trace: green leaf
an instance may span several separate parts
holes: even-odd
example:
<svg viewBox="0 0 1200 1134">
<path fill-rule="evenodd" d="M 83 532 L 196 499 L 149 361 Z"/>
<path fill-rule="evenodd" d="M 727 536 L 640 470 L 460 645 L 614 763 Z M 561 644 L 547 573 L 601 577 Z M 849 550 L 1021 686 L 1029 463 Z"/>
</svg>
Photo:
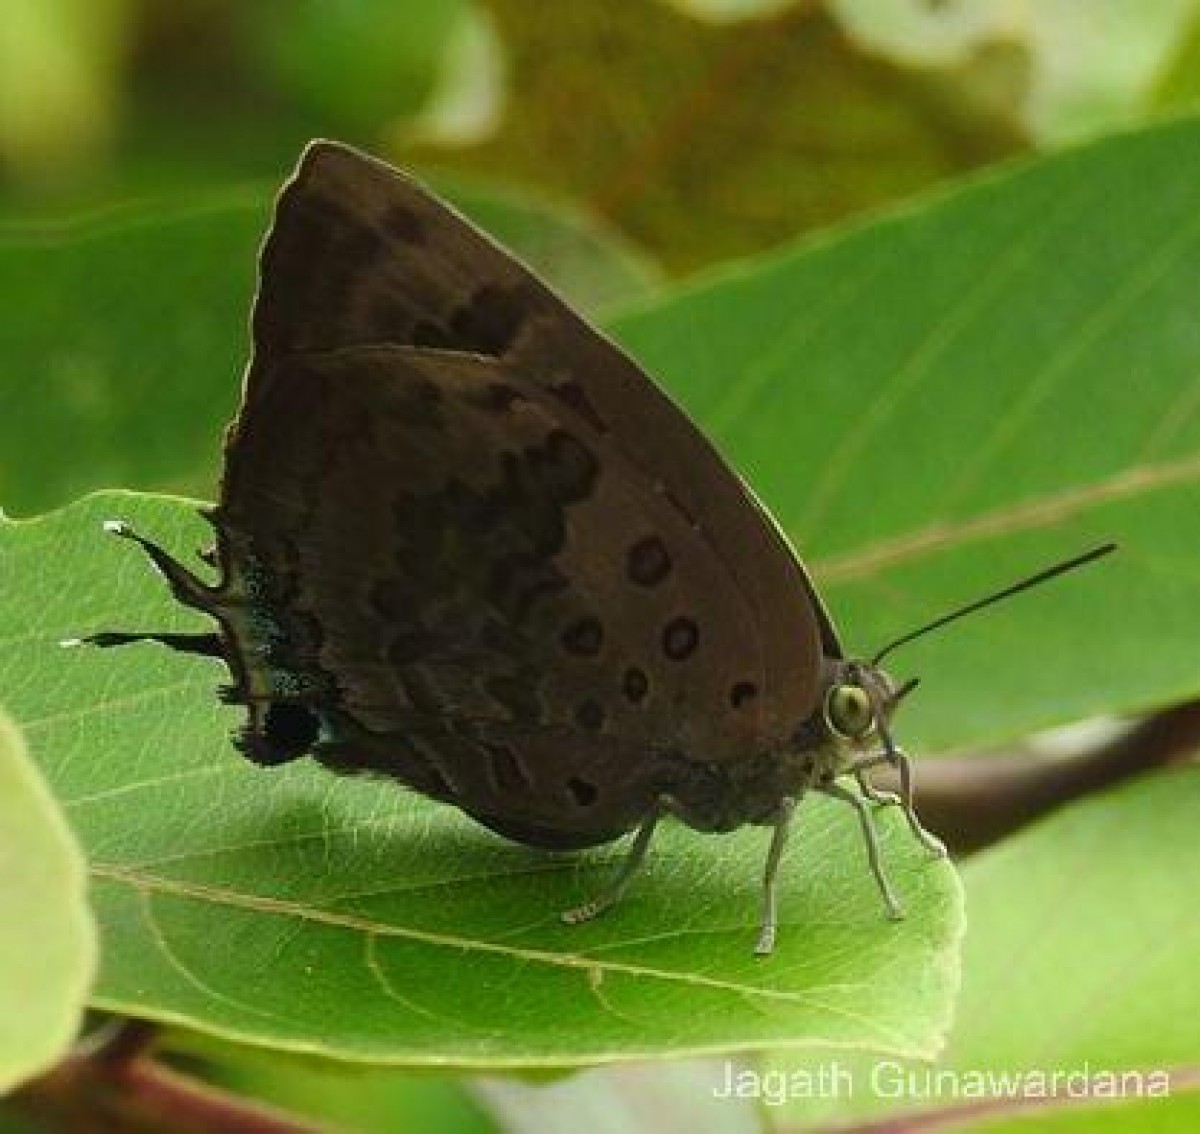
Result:
<svg viewBox="0 0 1200 1134">
<path fill-rule="evenodd" d="M 898 731 L 914 748 L 937 749 L 989 742 L 1099 714 L 1131 713 L 1186 698 L 1200 689 L 1194 519 L 1200 510 L 1200 401 L 1196 297 L 1200 292 L 1200 221 L 1194 189 L 1200 178 L 1200 123 L 1186 120 L 1084 147 L 985 179 L 872 224 L 814 241 L 790 254 L 723 273 L 616 322 L 615 332 L 709 430 L 772 509 L 804 554 L 852 651 L 867 653 L 938 614 L 1096 543 L 1119 540 L 1119 555 L 904 648 L 889 661 L 901 677 L 920 673 L 925 684 L 904 706 Z"/>
<path fill-rule="evenodd" d="M 960 1084 L 974 1071 L 997 1075 L 1077 1074 L 1075 1094 L 1083 1094 L 1082 1075 L 1090 1076 L 1092 1098 L 1062 1098 L 1046 1112 L 1064 1112 L 1048 1130 L 1093 1129 L 1191 1129 L 1186 1118 L 1171 1127 L 1170 1119 L 1195 1114 L 1200 1101 L 1200 987 L 1195 970 L 1200 948 L 1200 924 L 1195 911 L 1195 879 L 1200 873 L 1200 846 L 1194 834 L 1200 804 L 1200 768 L 1187 766 L 1147 777 L 1069 807 L 966 863 L 963 869 L 970 921 L 963 958 L 963 986 L 948 1047 L 934 1068 L 909 1066 L 921 1085 L 929 1074 L 955 1074 Z M 826 1121 L 856 1113 L 936 1110 L 964 1102 L 949 1092 L 898 1099 L 881 1098 L 870 1089 L 873 1065 L 859 1060 L 852 1071 L 859 1089 L 838 1108 L 828 1100 L 797 1104 L 787 1117 Z M 1127 1097 L 1100 1126 L 1107 1104 L 1103 1074 L 1141 1071 L 1147 1098 Z M 1175 1080 L 1169 1104 L 1159 1101 L 1167 1073 Z M 901 1081 L 889 1069 L 885 1082 Z"/>
<path fill-rule="evenodd" d="M 0 419 L 0 499 L 8 511 L 28 512 L 52 506 L 97 487 L 148 486 L 213 494 L 222 426 L 233 415 L 239 395 L 239 375 L 248 352 L 247 311 L 252 292 L 256 248 L 267 220 L 267 193 L 253 189 L 213 195 L 194 207 L 134 205 L 74 222 L 0 226 L 0 290 L 8 312 L 2 344 L 7 412 Z"/>
<path fill-rule="evenodd" d="M 95 929 L 85 900 L 85 865 L 68 828 L 34 766 L 28 760 L 20 733 L 0 714 L 0 1094 L 51 1067 L 68 1048 L 78 1030 L 95 963 Z"/>
<path fill-rule="evenodd" d="M 122 486 L 211 496 L 215 492 L 223 429 L 235 412 L 248 350 L 247 313 L 252 295 L 257 249 L 268 220 L 270 192 L 257 188 L 210 193 L 186 208 L 161 202 L 133 205 L 73 222 L 0 224 L 0 293 L 7 305 L 0 360 L 12 380 L 5 386 L 5 413 L 0 416 L 0 500 L 10 512 L 28 513 L 59 505 L 92 489 Z M 631 250 L 586 218 L 549 203 L 478 183 L 448 184 L 448 195 L 585 308 L 645 293 L 653 273 Z"/>
<path fill-rule="evenodd" d="M 1070 1065 L 1086 1060 L 1116 1068 L 1200 1065 L 1200 987 L 1195 970 L 1200 948 L 1200 926 L 1195 907 L 1195 879 L 1200 876 L 1200 845 L 1195 837 L 1196 816 L 1200 813 L 1200 768 L 1187 768 L 1150 776 L 1062 811 L 1002 846 L 973 858 L 964 868 L 971 899 L 972 938 L 966 955 L 969 968 L 960 1003 L 961 1020 L 948 1056 L 961 1065 L 989 1063 L 1003 1066 Z M 1037 1021 L 1036 1042 L 1031 1042 L 1030 1024 Z"/>
<path fill-rule="evenodd" d="M 805 803 L 787 866 L 780 948 L 767 963 L 751 956 L 766 833 L 753 830 L 718 838 L 670 828 L 656 848 L 648 875 L 614 914 L 584 926 L 564 926 L 556 916 L 609 878 L 622 850 L 578 856 L 544 854 L 506 843 L 450 808 L 424 802 L 387 784 L 335 777 L 307 764 L 268 771 L 243 762 L 227 741 L 239 714 L 213 696 L 223 673 L 211 662 L 143 646 L 103 653 L 57 650 L 56 638 L 108 628 L 193 627 L 132 547 L 99 534 L 103 517 L 125 517 L 184 556 L 207 539 L 205 526 L 184 502 L 108 493 L 44 518 L 0 527 L 15 593 L 0 609 L 0 685 L 42 756 L 46 774 L 87 848 L 105 948 L 95 1004 L 113 1011 L 183 1023 L 227 1038 L 361 1061 L 499 1067 L 565 1065 L 630 1057 L 817 1043 L 928 1054 L 936 1049 L 950 1011 L 961 927 L 956 877 L 947 863 L 929 860 L 894 814 L 882 817 L 885 853 L 910 915 L 903 923 L 888 923 L 869 874 L 854 815 L 830 800 Z"/>
</svg>

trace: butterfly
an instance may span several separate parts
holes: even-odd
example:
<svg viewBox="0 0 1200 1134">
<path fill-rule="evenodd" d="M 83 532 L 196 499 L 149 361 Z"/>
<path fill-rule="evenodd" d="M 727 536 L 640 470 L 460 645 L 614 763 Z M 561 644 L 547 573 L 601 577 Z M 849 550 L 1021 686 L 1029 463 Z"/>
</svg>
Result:
<svg viewBox="0 0 1200 1134">
<path fill-rule="evenodd" d="M 312 142 L 280 195 L 261 259 L 242 409 L 227 433 L 220 501 L 205 513 L 217 536 L 208 558 L 220 579 L 211 585 L 119 520 L 107 529 L 142 545 L 179 601 L 217 619 L 215 634 L 98 633 L 80 641 L 107 647 L 147 640 L 225 660 L 233 678 L 221 695 L 247 711 L 235 743 L 251 762 L 275 766 L 309 755 L 335 771 L 375 773 L 458 808 L 504 837 L 545 849 L 591 848 L 636 831 L 624 865 L 601 894 L 562 916 L 570 923 L 591 919 L 617 902 L 644 861 L 656 824 L 669 815 L 700 831 L 726 832 L 750 823 L 771 828 L 756 953 L 770 954 L 776 941 L 778 869 L 797 803 L 810 791 L 840 799 L 857 812 L 874 877 L 892 916 L 902 911 L 881 859 L 873 807 L 898 806 L 931 854 L 946 853 L 914 811 L 909 758 L 893 741 L 888 722 L 916 681 L 897 684 L 878 663 L 848 656 L 808 573 L 766 510 L 695 425 L 626 354 L 580 317 L 535 276 L 436 196 L 388 165 L 338 143 Z M 884 764 L 899 771 L 899 794 L 876 791 L 869 773 Z"/>
</svg>

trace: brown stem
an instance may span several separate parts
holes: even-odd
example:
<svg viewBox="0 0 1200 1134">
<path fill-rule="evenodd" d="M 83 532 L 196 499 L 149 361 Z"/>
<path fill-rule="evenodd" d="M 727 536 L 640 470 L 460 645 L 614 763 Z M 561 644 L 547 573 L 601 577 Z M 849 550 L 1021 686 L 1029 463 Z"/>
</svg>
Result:
<svg viewBox="0 0 1200 1134">
<path fill-rule="evenodd" d="M 149 1054 L 160 1034 L 160 1026 L 149 1020 L 130 1019 L 113 1019 L 84 1041 L 78 1054 L 90 1056 L 93 1060 L 102 1061 L 114 1067 L 130 1064 L 141 1057 Z"/>
<path fill-rule="evenodd" d="M 1062 804 L 1189 757 L 1200 747 L 1200 701 L 1182 704 L 1151 716 L 1124 734 L 1073 757 L 1062 759 L 1007 753 L 986 754 L 921 761 L 918 771 L 917 794 L 921 820 L 954 850 L 965 853 L 985 847 Z M 886 788 L 888 777 L 880 774 L 879 785 Z"/>
<path fill-rule="evenodd" d="M 303 1120 L 197 1082 L 150 1060 L 145 1053 L 157 1036 L 158 1027 L 147 1022 L 131 1020 L 118 1022 L 110 1032 L 83 1047 L 52 1071 L 18 1090 L 7 1101 L 49 1130 L 86 1130 L 91 1134 L 243 1134 L 313 1134 L 318 1128 Z"/>
</svg>

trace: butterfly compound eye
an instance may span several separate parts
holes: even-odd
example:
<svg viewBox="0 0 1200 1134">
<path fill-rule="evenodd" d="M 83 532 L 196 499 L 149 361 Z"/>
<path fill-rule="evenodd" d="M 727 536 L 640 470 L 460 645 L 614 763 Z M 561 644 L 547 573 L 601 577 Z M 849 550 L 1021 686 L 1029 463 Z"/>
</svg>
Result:
<svg viewBox="0 0 1200 1134">
<path fill-rule="evenodd" d="M 833 731 L 847 739 L 859 738 L 872 731 L 875 725 L 875 717 L 870 697 L 862 687 L 852 684 L 839 684 L 832 687 L 827 695 L 825 709 L 826 720 Z"/>
</svg>

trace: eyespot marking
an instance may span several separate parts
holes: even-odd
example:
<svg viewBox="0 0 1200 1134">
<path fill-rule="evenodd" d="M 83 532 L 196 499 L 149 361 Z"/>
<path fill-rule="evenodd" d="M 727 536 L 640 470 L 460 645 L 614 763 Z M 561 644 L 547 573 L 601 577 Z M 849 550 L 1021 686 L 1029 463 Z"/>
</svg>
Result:
<svg viewBox="0 0 1200 1134">
<path fill-rule="evenodd" d="M 665 546 L 657 536 L 648 536 L 632 544 L 627 552 L 626 571 L 629 581 L 642 586 L 653 586 L 663 581 L 672 570 L 672 562 Z"/>
<path fill-rule="evenodd" d="M 664 627 L 662 635 L 662 645 L 665 655 L 672 661 L 683 661 L 693 654 L 699 644 L 699 629 L 696 623 L 689 618 L 682 616 L 673 619 Z"/>
</svg>

